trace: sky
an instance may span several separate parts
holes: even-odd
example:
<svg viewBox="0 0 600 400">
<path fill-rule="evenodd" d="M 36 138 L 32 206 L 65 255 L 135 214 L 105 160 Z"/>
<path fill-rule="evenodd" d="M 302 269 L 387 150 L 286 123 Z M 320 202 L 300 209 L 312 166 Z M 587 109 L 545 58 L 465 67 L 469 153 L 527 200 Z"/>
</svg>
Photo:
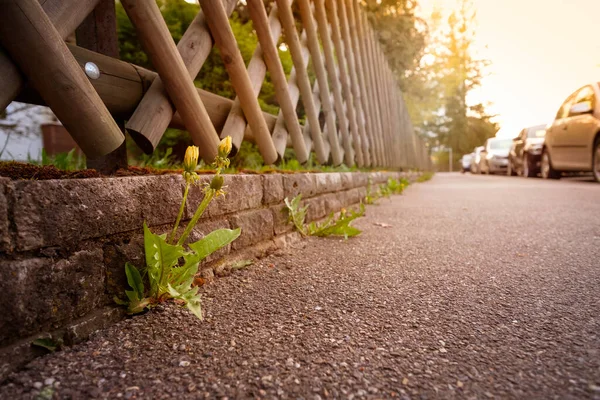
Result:
<svg viewBox="0 0 600 400">
<path fill-rule="evenodd" d="M 523 127 L 550 123 L 562 102 L 573 92 L 587 83 L 600 82 L 600 0 L 471 0 L 477 12 L 475 50 L 476 54 L 492 61 L 488 71 L 490 75 L 484 79 L 482 87 L 468 99 L 470 103 L 489 102 L 494 103 L 487 109 L 493 114 L 499 114 L 497 120 L 502 126 L 497 136 L 515 137 Z M 446 15 L 457 5 L 457 0 L 419 0 L 421 17 L 427 18 L 436 6 Z"/>
</svg>

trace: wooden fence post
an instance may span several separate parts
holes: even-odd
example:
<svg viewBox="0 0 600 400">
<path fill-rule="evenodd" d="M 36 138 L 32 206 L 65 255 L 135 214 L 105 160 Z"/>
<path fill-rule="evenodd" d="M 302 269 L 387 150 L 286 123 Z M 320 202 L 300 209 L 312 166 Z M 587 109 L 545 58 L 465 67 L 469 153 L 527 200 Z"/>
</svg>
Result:
<svg viewBox="0 0 600 400">
<path fill-rule="evenodd" d="M 312 96 L 312 91 L 309 78 L 303 61 L 302 48 L 296 29 L 291 7 L 286 4 L 287 0 L 276 0 L 279 7 L 279 17 L 284 30 L 284 35 L 295 67 L 296 77 L 306 114 L 307 120 L 311 127 L 312 140 L 319 163 L 326 164 L 328 160 L 328 156 L 323 143 L 322 132 L 320 128 L 319 117 L 319 110 L 316 109 Z"/>
<path fill-rule="evenodd" d="M 343 46 L 337 9 L 335 0 L 325 0 L 328 18 L 331 28 L 331 35 L 333 40 L 339 68 L 339 76 L 342 88 L 342 92 L 346 106 L 346 113 L 349 124 L 352 137 L 353 147 L 357 165 L 364 168 L 365 164 L 361 143 L 360 134 L 357 119 L 357 110 L 355 107 L 357 99 L 353 98 L 353 94 L 351 88 L 349 74 L 350 74 L 346 51 Z"/>
<path fill-rule="evenodd" d="M 133 0 L 122 0 L 123 5 L 138 34 L 139 38 L 153 65 L 157 70 L 171 99 L 182 118 L 194 142 L 199 148 L 200 155 L 206 163 L 212 163 L 217 154 L 217 148 L 219 143 L 218 136 L 210 120 L 191 78 L 179 53 L 157 5 L 154 0 L 137 1 Z"/>
<path fill-rule="evenodd" d="M 335 107 L 335 112 L 337 116 L 344 148 L 344 160 L 348 166 L 352 166 L 354 162 L 353 154 L 348 127 L 348 120 L 345 112 L 340 84 L 340 79 L 336 68 L 334 52 L 328 25 L 325 7 L 324 0 L 314 0 L 315 12 L 315 19 L 316 19 L 325 57 L 325 65 L 330 79 L 333 96 L 333 103 Z"/>
<path fill-rule="evenodd" d="M 273 4 L 272 12 L 272 19 L 277 21 L 276 24 L 280 26 L 275 35 L 270 28 L 269 20 L 264 5 L 263 0 L 248 0 L 247 4 L 253 24 L 259 40 L 262 53 L 264 60 L 271 75 L 271 79 L 275 89 L 275 94 L 284 118 L 286 127 L 290 134 L 297 159 L 303 164 L 308 158 L 308 153 L 304 142 L 302 130 L 299 123 L 295 107 L 291 99 L 285 74 L 276 46 L 275 38 L 279 38 L 281 30 L 281 26 L 278 20 L 277 4 Z M 278 151 L 279 157 L 283 160 L 285 148 L 283 151 Z"/>
<path fill-rule="evenodd" d="M 165 89 L 163 80 L 159 77 L 154 80 L 134 113 L 126 124 L 126 128 L 138 146 L 147 154 L 152 153 L 171 121 L 176 111 Z M 177 49 L 185 65 L 191 80 L 195 79 L 210 53 L 213 46 L 213 41 L 203 12 L 199 12 L 190 24 L 182 37 L 177 44 Z M 232 13 L 238 0 L 222 0 L 228 16 Z"/>
<path fill-rule="evenodd" d="M 45 0 L 42 5 L 44 11 L 60 35 L 63 39 L 70 35 L 85 18 L 94 8 L 99 0 Z M 4 110 L 10 102 L 14 100 L 24 87 L 25 83 L 24 79 L 19 69 L 0 47 L 0 111 Z"/>
<path fill-rule="evenodd" d="M 212 0 L 199 0 L 217 48 L 218 47 L 230 79 L 238 97 L 246 119 L 253 133 L 261 154 L 266 164 L 274 164 L 278 158 L 270 133 L 264 119 L 258 102 L 254 94 L 252 86 L 244 61 L 238 48 L 225 10 L 220 2 Z"/>
<path fill-rule="evenodd" d="M 354 13 L 353 0 L 344 0 L 346 7 L 349 36 L 349 43 L 354 55 L 354 67 L 357 79 L 358 89 L 361 95 L 360 99 L 363 112 L 363 122 L 365 126 L 365 137 L 369 147 L 369 153 L 371 161 L 370 165 L 375 166 L 377 161 L 377 156 L 373 126 L 371 120 L 371 113 L 369 105 L 367 89 L 365 82 L 363 61 L 364 57 L 358 42 L 358 27 Z"/>
<path fill-rule="evenodd" d="M 0 15 L 0 40 L 3 46 L 29 79 L 33 85 L 73 137 L 86 156 L 92 158 L 103 156 L 113 151 L 123 143 L 124 136 L 100 98 L 68 49 L 61 36 L 37 1 L 33 0 L 5 0 L 2 4 L 2 11 Z"/>
<path fill-rule="evenodd" d="M 307 40 L 308 46 L 311 56 L 312 64 L 319 87 L 320 107 L 324 115 L 326 131 L 329 139 L 333 163 L 335 165 L 340 165 L 343 161 L 340 149 L 340 144 L 338 138 L 334 112 L 331 102 L 329 86 L 320 46 L 310 4 L 308 0 L 296 0 L 299 6 L 302 22 L 307 35 Z"/>
<path fill-rule="evenodd" d="M 360 35 L 364 44 L 364 61 L 366 68 L 366 77 L 368 81 L 369 93 L 369 101 L 371 105 L 373 113 L 372 118 L 375 131 L 375 136 L 379 154 L 378 161 L 380 166 L 386 166 L 385 149 L 385 144 L 383 140 L 383 135 L 382 112 L 380 109 L 378 95 L 378 86 L 376 77 L 374 52 L 372 47 L 373 43 L 370 34 L 370 27 L 365 12 L 357 13 L 359 25 Z"/>
<path fill-rule="evenodd" d="M 115 5 L 114 0 L 101 0 L 96 7 L 76 30 L 76 37 L 78 46 L 115 58 L 119 58 L 119 49 L 117 33 Z M 112 174 L 120 168 L 126 169 L 128 165 L 126 143 L 124 140 L 123 144 L 114 151 L 104 156 L 93 159 L 86 159 L 87 167 L 95 169 L 101 173 L 107 175 Z M 124 119 L 116 118 L 115 120 L 123 132 L 124 129 Z"/>
<path fill-rule="evenodd" d="M 348 23 L 345 0 L 337 0 L 337 6 L 343 43 L 344 43 L 345 54 L 349 73 L 352 93 L 355 100 L 355 106 L 357 113 L 357 119 L 360 136 L 361 145 L 365 166 L 371 166 L 369 142 L 367 135 L 365 123 L 365 111 L 363 108 L 362 96 L 357 76 L 356 59 L 353 52 Z"/>
</svg>

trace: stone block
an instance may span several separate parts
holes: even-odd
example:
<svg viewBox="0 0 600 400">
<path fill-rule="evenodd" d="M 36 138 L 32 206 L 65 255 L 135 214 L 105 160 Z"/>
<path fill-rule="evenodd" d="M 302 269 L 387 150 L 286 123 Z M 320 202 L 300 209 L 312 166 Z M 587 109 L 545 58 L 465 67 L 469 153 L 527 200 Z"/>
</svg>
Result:
<svg viewBox="0 0 600 400">
<path fill-rule="evenodd" d="M 357 172 L 353 174 L 353 176 L 354 188 L 359 187 L 366 187 L 369 183 L 369 178 L 368 173 L 361 172 Z"/>
<path fill-rule="evenodd" d="M 283 180 L 284 196 L 291 200 L 299 194 L 301 194 L 304 199 L 312 197 L 316 194 L 316 188 L 314 174 L 304 173 L 298 174 L 289 174 L 283 175 Z"/>
<path fill-rule="evenodd" d="M 213 200 L 203 215 L 204 219 L 220 216 L 226 214 L 261 207 L 263 196 L 262 177 L 259 175 L 223 175 L 224 179 L 224 188 L 226 195 Z M 203 183 L 208 183 L 212 180 L 213 175 L 201 176 L 200 184 L 192 187 L 188 196 L 186 218 L 191 218 L 204 197 Z"/>
<path fill-rule="evenodd" d="M 12 184 L 12 193 L 14 204 L 13 216 L 17 234 L 16 241 L 16 250 L 28 250 L 55 245 L 73 245 L 82 240 L 104 236 L 139 229 L 145 219 L 150 226 L 173 222 L 177 214 L 183 191 L 182 180 L 179 175 L 151 176 L 115 178 L 99 178 L 76 180 L 20 181 Z"/>
<path fill-rule="evenodd" d="M 341 190 L 342 186 L 342 181 L 340 173 L 315 173 L 314 176 L 316 188 L 316 193 L 319 194 L 335 192 Z"/>
<path fill-rule="evenodd" d="M 355 181 L 354 177 L 355 173 L 349 172 L 344 172 L 339 174 L 340 176 L 341 181 L 342 189 L 346 190 L 351 189 L 355 187 Z"/>
<path fill-rule="evenodd" d="M 343 207 L 341 199 L 347 191 L 340 191 L 342 192 L 328 194 L 323 196 L 323 204 L 325 215 L 328 215 L 333 212 L 334 213 L 339 211 Z"/>
<path fill-rule="evenodd" d="M 0 345 L 8 344 L 11 339 L 31 335 L 44 330 L 48 330 L 83 316 L 101 304 L 104 291 L 104 272 L 102 250 L 98 248 L 91 250 L 83 250 L 75 253 L 67 259 L 57 260 L 49 258 L 34 258 L 16 261 L 4 260 L 0 262 L 0 301 L 3 305 L 3 311 L 0 315 Z"/>
<path fill-rule="evenodd" d="M 324 199 L 322 195 L 317 197 L 313 198 L 303 201 L 304 205 L 308 205 L 306 216 L 306 221 L 304 222 L 309 222 L 317 220 L 323 218 L 326 214 L 324 203 Z"/>
<path fill-rule="evenodd" d="M 0 177 L 0 251 L 5 252 L 10 252 L 11 248 L 10 232 L 9 228 L 8 217 L 8 204 L 7 200 L 6 193 L 10 179 Z"/>
<path fill-rule="evenodd" d="M 278 174 L 271 175 L 262 175 L 263 183 L 263 204 L 268 205 L 277 204 L 282 202 L 284 198 L 283 181 L 282 175 Z"/>
<path fill-rule="evenodd" d="M 270 209 L 261 209 L 259 210 L 254 210 L 234 215 L 231 219 L 232 228 L 236 228 L 240 227 L 242 230 L 240 237 L 232 243 L 232 249 L 235 250 L 240 249 L 255 244 L 273 237 L 273 215 Z"/>
<path fill-rule="evenodd" d="M 283 233 L 288 232 L 294 229 L 293 224 L 289 220 L 289 215 L 287 207 L 284 205 L 276 205 L 269 208 L 273 215 L 274 233 L 275 235 L 279 235 Z"/>
</svg>

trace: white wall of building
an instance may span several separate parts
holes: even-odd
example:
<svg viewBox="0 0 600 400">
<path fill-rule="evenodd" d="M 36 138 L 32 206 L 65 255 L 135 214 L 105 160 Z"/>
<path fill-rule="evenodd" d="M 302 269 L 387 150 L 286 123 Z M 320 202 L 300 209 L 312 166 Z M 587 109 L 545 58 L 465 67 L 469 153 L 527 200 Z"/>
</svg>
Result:
<svg viewBox="0 0 600 400">
<path fill-rule="evenodd" d="M 0 120 L 0 160 L 15 160 L 19 161 L 40 160 L 43 143 L 41 125 L 50 122 L 57 122 L 57 118 L 48 107 L 37 106 L 16 102 L 12 102 L 6 109 L 6 118 Z"/>
</svg>

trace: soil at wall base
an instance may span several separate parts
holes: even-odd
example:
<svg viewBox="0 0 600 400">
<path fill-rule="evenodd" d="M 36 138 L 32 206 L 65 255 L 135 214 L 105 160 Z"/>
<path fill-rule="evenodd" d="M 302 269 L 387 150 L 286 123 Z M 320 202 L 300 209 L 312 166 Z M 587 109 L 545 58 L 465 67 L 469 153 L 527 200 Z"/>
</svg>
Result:
<svg viewBox="0 0 600 400">
<path fill-rule="evenodd" d="M 50 165 L 42 166 L 31 164 L 12 161 L 0 162 L 0 177 L 5 177 L 14 180 L 33 180 L 66 179 L 75 179 L 96 178 L 104 176 L 94 169 L 79 170 L 71 171 L 62 170 Z M 180 174 L 183 170 L 167 169 L 157 169 L 149 167 L 142 167 L 130 166 L 126 169 L 119 169 L 113 176 L 121 177 L 126 176 L 160 175 L 171 174 Z M 310 170 L 283 170 L 276 168 L 266 167 L 259 171 L 247 169 L 241 169 L 235 172 L 243 174 L 271 174 L 275 173 L 284 174 L 307 173 L 316 173 L 323 172 L 318 169 Z M 214 174 L 216 170 L 198 170 L 197 174 Z"/>
</svg>

